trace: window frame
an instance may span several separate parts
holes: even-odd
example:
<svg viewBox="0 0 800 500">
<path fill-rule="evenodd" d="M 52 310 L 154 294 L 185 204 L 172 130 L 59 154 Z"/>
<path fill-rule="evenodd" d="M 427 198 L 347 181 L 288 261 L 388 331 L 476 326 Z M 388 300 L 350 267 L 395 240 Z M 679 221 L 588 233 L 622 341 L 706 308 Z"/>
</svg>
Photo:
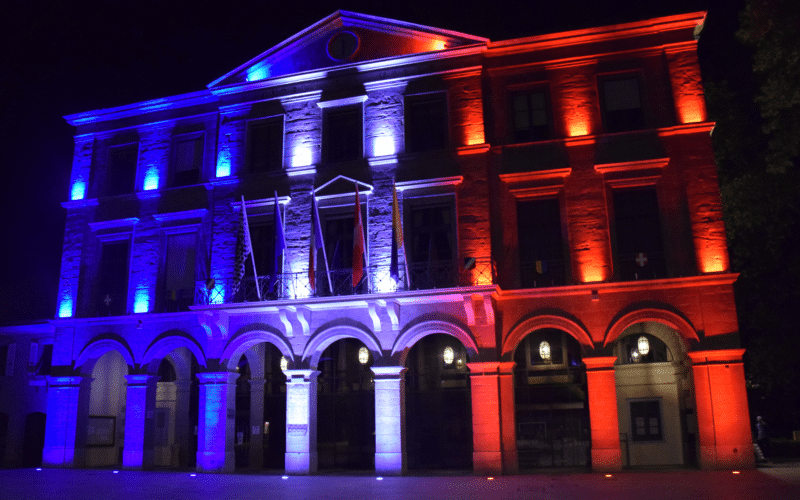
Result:
<svg viewBox="0 0 800 500">
<path fill-rule="evenodd" d="M 429 92 L 409 94 L 404 95 L 403 106 L 405 153 L 422 153 L 446 149 L 451 145 L 450 130 L 449 101 L 446 91 Z M 423 120 L 411 119 L 411 108 L 421 109 L 416 106 L 433 103 L 442 106 L 443 122 L 433 122 L 429 120 Z M 432 131 L 436 125 L 442 129 L 437 131 L 441 134 L 441 138 L 435 141 L 424 139 L 432 135 L 425 133 Z M 427 127 L 423 124 L 434 124 Z M 422 123 L 422 129 L 417 128 Z"/>
<path fill-rule="evenodd" d="M 273 115 L 264 117 L 248 120 L 246 127 L 246 142 L 245 165 L 247 173 L 252 174 L 279 172 L 283 170 L 284 166 L 285 140 L 286 140 L 285 129 L 285 115 Z M 266 158 L 263 168 L 256 168 L 256 143 L 254 138 L 255 130 L 260 127 L 270 128 L 275 127 L 280 137 L 278 151 L 271 154 L 270 145 L 266 145 Z"/>
<path fill-rule="evenodd" d="M 643 398 L 627 399 L 630 421 L 631 441 L 638 443 L 665 442 L 664 431 L 663 409 L 662 398 L 659 397 L 655 398 Z M 643 418 L 649 419 L 645 423 L 646 432 L 643 437 L 636 437 L 641 435 L 636 433 L 637 426 L 636 419 L 638 415 L 634 413 L 633 404 L 645 404 L 649 403 L 656 403 L 658 412 L 658 420 L 657 424 L 658 434 L 650 434 L 651 424 L 649 420 L 653 418 L 652 414 L 647 410 Z"/>
<path fill-rule="evenodd" d="M 361 160 L 365 157 L 364 144 L 364 101 L 333 106 L 324 106 L 323 112 L 322 156 L 324 163 L 335 163 Z M 358 116 L 359 134 L 354 134 L 355 130 L 346 130 L 342 123 L 330 123 L 339 118 L 344 118 L 349 115 Z M 347 145 L 337 148 L 331 148 L 332 143 L 343 144 L 347 141 L 335 142 L 343 136 L 346 140 L 350 140 L 351 134 L 358 137 L 358 145 Z"/>
<path fill-rule="evenodd" d="M 175 135 L 172 139 L 172 151 L 170 159 L 170 165 L 168 183 L 168 187 L 184 187 L 198 184 L 202 182 L 205 162 L 205 132 L 194 132 Z M 199 147 L 195 146 L 195 150 L 199 149 L 199 164 L 196 169 L 197 173 L 196 179 L 192 182 L 177 182 L 178 172 L 178 144 L 182 142 L 196 141 L 200 140 Z"/>
<path fill-rule="evenodd" d="M 604 133 L 619 133 L 634 132 L 647 129 L 649 122 L 645 91 L 642 75 L 638 72 L 629 72 L 599 75 L 597 81 L 598 97 L 603 129 Z M 624 121 L 624 118 L 619 120 L 608 114 L 616 112 L 618 117 L 623 112 L 629 110 L 608 110 L 606 95 L 606 85 L 613 82 L 619 82 L 631 80 L 637 82 L 637 88 L 639 104 L 639 108 L 629 108 L 639 110 L 638 118 L 642 121 L 632 126 L 618 125 L 613 125 L 612 122 L 620 121 Z"/>
<path fill-rule="evenodd" d="M 509 93 L 509 108 L 510 112 L 509 119 L 509 142 L 513 144 L 520 144 L 545 141 L 553 139 L 554 135 L 552 103 L 549 90 L 541 85 L 531 87 L 511 89 Z M 532 96 L 540 93 L 543 97 L 543 110 L 545 114 L 545 121 L 544 125 L 539 125 L 546 131 L 539 137 L 533 130 L 537 127 L 530 125 L 529 137 L 525 138 L 520 138 L 520 132 L 517 127 L 517 120 L 516 99 L 521 96 L 529 97 L 526 101 L 528 108 L 527 117 L 532 124 L 533 114 L 533 110 L 530 106 Z"/>
<path fill-rule="evenodd" d="M 103 169 L 104 171 L 101 179 L 97 180 L 102 184 L 97 187 L 97 193 L 98 197 L 106 197 L 127 195 L 135 192 L 138 167 L 138 162 L 140 154 L 139 141 L 128 141 L 106 146 L 106 160 Z M 115 153 L 126 149 L 135 149 L 133 161 L 132 172 L 124 172 L 131 177 L 123 180 L 129 185 L 124 189 L 119 188 L 123 182 L 118 175 L 114 176 L 110 175 L 113 169 L 113 160 Z M 113 177 L 116 181 L 113 188 L 109 181 Z"/>
</svg>

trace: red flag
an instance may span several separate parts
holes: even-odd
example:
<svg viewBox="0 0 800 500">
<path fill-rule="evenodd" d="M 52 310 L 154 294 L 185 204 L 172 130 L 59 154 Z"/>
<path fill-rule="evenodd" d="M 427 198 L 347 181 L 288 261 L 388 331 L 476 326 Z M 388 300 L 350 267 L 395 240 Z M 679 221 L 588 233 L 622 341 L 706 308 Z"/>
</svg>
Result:
<svg viewBox="0 0 800 500">
<path fill-rule="evenodd" d="M 352 285 L 355 289 L 361 281 L 363 277 L 364 269 L 363 271 L 365 252 L 365 247 L 364 232 L 361 217 L 360 203 L 358 187 L 356 183 L 355 209 L 354 212 L 354 243 L 353 254 L 352 277 Z"/>
</svg>

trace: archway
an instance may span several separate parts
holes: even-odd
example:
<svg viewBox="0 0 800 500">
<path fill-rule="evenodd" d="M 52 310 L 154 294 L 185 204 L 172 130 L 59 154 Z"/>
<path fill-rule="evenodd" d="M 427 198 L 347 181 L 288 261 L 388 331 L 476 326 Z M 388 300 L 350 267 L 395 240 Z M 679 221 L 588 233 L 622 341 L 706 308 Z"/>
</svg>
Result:
<svg viewBox="0 0 800 500">
<path fill-rule="evenodd" d="M 407 438 L 406 443 L 407 463 L 410 470 L 428 469 L 467 470 L 472 469 L 472 454 L 473 448 L 471 400 L 467 350 L 458 338 L 447 334 L 433 333 L 420 338 L 407 353 L 405 365 L 408 369 L 405 375 L 406 421 Z"/>
<path fill-rule="evenodd" d="M 372 470 L 374 466 L 375 442 L 375 399 L 373 374 L 371 370 L 374 359 L 373 354 L 361 340 L 353 338 L 342 338 L 332 343 L 322 351 L 317 367 L 320 373 L 317 379 L 318 390 L 317 399 L 317 443 L 318 465 L 320 469 L 341 469 Z"/>
<path fill-rule="evenodd" d="M 122 354 L 116 350 L 109 350 L 94 362 L 90 372 L 92 378 L 90 390 L 87 426 L 86 449 L 86 465 L 90 467 L 116 466 L 121 464 L 124 441 L 125 412 L 127 389 L 125 376 L 129 374 L 128 364 Z"/>
<path fill-rule="evenodd" d="M 514 352 L 515 370 L 515 398 L 516 434 L 519 465 L 521 470 L 545 467 L 588 467 L 590 463 L 590 434 L 585 367 L 582 362 L 581 347 L 577 340 L 562 330 L 551 328 L 533 330 L 521 340 Z"/>
<path fill-rule="evenodd" d="M 658 322 L 646 321 L 633 324 L 625 328 L 613 342 L 614 353 L 617 357 L 615 368 L 619 425 L 621 440 L 623 465 L 630 467 L 692 464 L 696 463 L 697 425 L 692 400 L 683 396 L 691 393 L 691 371 L 687 360 L 685 344 L 680 334 L 672 328 Z"/>
</svg>

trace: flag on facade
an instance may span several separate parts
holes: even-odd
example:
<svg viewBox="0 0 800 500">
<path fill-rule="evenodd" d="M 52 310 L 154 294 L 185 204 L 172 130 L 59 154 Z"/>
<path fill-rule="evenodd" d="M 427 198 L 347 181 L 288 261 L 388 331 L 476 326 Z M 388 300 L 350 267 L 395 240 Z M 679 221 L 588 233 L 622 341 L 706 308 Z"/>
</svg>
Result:
<svg viewBox="0 0 800 500">
<path fill-rule="evenodd" d="M 274 227 L 275 231 L 274 240 L 275 244 L 274 249 L 274 255 L 273 268 L 270 277 L 269 290 L 274 292 L 275 286 L 278 282 L 278 275 L 282 269 L 283 261 L 286 245 L 285 235 L 281 217 L 279 199 L 278 201 L 277 192 L 274 192 Z"/>
<path fill-rule="evenodd" d="M 327 259 L 325 253 L 325 249 L 323 237 L 316 200 L 314 193 L 312 191 L 311 222 L 308 277 L 312 293 L 316 291 L 316 276 L 315 272 L 319 254 L 322 253 L 325 266 L 325 271 L 328 281 L 329 287 L 332 291 L 332 286 L 330 282 L 330 276 Z"/>
<path fill-rule="evenodd" d="M 535 268 L 537 273 L 540 274 L 545 274 L 547 271 L 547 262 L 543 260 L 536 260 L 535 263 Z"/>
<path fill-rule="evenodd" d="M 352 276 L 352 285 L 355 289 L 363 278 L 364 270 L 365 246 L 364 233 L 361 215 L 358 185 L 356 184 L 354 219 L 354 232 Z"/>
<path fill-rule="evenodd" d="M 245 263 L 248 256 L 251 256 L 253 263 L 254 276 L 257 276 L 254 258 L 252 258 L 253 252 L 244 198 L 242 195 L 239 225 L 237 235 L 236 250 L 234 268 L 233 293 L 236 294 L 240 287 L 245 274 Z M 260 289 L 256 287 L 257 293 L 260 300 Z"/>
<path fill-rule="evenodd" d="M 390 271 L 390 275 L 397 283 L 399 280 L 399 251 L 404 245 L 402 225 L 397 197 L 396 187 L 393 184 L 392 226 L 392 242 Z"/>
</svg>

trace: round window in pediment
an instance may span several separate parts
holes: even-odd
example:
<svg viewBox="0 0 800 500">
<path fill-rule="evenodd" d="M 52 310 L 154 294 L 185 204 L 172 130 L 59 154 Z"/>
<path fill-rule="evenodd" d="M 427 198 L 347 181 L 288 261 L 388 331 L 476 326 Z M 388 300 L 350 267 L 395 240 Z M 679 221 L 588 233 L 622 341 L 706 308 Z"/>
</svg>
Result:
<svg viewBox="0 0 800 500">
<path fill-rule="evenodd" d="M 356 52 L 358 50 L 360 41 L 357 35 L 348 31 L 341 31 L 330 38 L 327 49 L 329 56 L 335 60 L 342 61 L 351 58 Z"/>
</svg>

